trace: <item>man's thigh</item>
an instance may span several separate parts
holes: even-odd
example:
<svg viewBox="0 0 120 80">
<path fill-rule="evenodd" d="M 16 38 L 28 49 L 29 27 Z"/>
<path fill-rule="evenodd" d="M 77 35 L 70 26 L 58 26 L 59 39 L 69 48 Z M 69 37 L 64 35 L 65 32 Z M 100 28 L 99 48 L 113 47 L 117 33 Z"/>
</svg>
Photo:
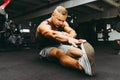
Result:
<svg viewBox="0 0 120 80">
<path fill-rule="evenodd" d="M 82 53 L 82 52 L 81 48 L 76 47 L 72 46 L 70 46 L 68 50 L 67 55 L 71 56 L 72 57 L 81 57 Z"/>
<path fill-rule="evenodd" d="M 80 45 L 82 44 L 78 45 L 78 47 L 76 47 L 70 46 L 68 50 L 67 54 L 74 57 L 78 57 L 82 56 L 82 52 L 81 47 Z M 94 53 L 94 48 L 87 42 L 86 42 L 83 44 L 86 52 L 87 52 L 88 56 L 93 56 L 95 52 Z"/>
<path fill-rule="evenodd" d="M 65 54 L 67 53 L 70 46 L 68 45 L 61 44 L 61 45 L 52 46 L 43 48 L 40 52 L 39 54 L 41 57 L 45 57 L 54 56 L 56 51 L 63 51 L 64 55 Z M 54 50 L 53 52 L 52 50 L 53 50 Z M 51 50 L 52 52 L 51 54 Z"/>
<path fill-rule="evenodd" d="M 57 47 L 45 47 L 47 48 L 43 48 L 40 52 L 39 55 L 41 56 L 39 57 L 44 57 L 44 58 L 49 56 L 50 55 L 50 51 L 55 48 Z"/>
</svg>

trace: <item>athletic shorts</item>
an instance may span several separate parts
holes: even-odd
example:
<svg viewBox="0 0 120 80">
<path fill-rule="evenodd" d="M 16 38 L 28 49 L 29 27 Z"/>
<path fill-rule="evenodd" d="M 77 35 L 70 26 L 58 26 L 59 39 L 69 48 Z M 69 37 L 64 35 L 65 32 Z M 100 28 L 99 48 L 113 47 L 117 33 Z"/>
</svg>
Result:
<svg viewBox="0 0 120 80">
<path fill-rule="evenodd" d="M 41 58 L 42 57 L 48 57 L 50 53 L 50 51 L 54 48 L 58 48 L 62 50 L 63 50 L 66 54 L 68 50 L 71 45 L 67 45 L 61 44 L 59 45 L 46 47 L 41 50 L 39 54 Z"/>
</svg>

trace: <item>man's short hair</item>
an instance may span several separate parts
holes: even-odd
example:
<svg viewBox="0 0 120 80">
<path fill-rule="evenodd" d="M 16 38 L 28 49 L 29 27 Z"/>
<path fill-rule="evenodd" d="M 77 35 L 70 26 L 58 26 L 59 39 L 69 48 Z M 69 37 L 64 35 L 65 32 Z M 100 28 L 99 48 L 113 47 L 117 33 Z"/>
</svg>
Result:
<svg viewBox="0 0 120 80">
<path fill-rule="evenodd" d="M 68 13 L 66 9 L 67 8 L 65 8 L 62 6 L 57 6 L 54 11 L 54 13 L 59 13 L 66 16 L 68 15 Z"/>
</svg>

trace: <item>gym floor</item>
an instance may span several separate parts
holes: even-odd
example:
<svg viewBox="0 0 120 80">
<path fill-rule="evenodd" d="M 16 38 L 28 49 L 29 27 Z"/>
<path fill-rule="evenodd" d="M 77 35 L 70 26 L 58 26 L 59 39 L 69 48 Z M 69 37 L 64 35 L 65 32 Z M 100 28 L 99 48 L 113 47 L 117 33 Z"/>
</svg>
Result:
<svg viewBox="0 0 120 80">
<path fill-rule="evenodd" d="M 4 51 L 0 51 L 0 80 L 120 80 L 120 55 L 114 54 L 114 52 L 112 48 L 108 45 L 103 45 L 101 46 L 94 46 L 96 54 L 95 56 L 96 68 L 96 76 L 92 77 L 88 76 L 81 72 L 73 69 L 64 67 L 59 64 L 60 63 L 54 62 L 53 62 L 45 60 L 39 58 L 38 54 L 39 50 L 31 48 L 31 49 L 12 50 Z"/>
</svg>

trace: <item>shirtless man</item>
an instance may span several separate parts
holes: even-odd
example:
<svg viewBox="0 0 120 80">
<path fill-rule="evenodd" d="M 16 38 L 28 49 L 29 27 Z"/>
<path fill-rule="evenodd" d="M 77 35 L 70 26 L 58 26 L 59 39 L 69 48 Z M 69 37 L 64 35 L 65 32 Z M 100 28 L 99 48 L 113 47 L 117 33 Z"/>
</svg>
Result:
<svg viewBox="0 0 120 80">
<path fill-rule="evenodd" d="M 77 36 L 76 32 L 72 29 L 66 21 L 67 16 L 68 14 L 66 9 L 62 6 L 57 6 L 53 12 L 50 18 L 40 23 L 41 24 L 37 27 L 36 34 L 36 38 L 38 39 L 40 46 L 39 44 L 40 49 L 41 47 L 39 55 L 43 57 L 49 57 L 56 58 L 61 64 L 61 65 L 65 66 L 70 67 L 81 70 L 81 71 L 85 71 L 86 74 L 91 76 L 95 75 L 95 67 L 93 58 L 94 52 L 93 48 L 90 45 L 86 40 L 82 39 L 76 39 L 75 37 Z M 90 53 L 90 58 L 86 52 L 84 46 L 85 43 L 89 45 L 89 46 L 92 50 L 92 53 Z M 79 48 L 80 47 L 82 48 Z M 82 49 L 84 50 L 81 50 Z"/>
</svg>

